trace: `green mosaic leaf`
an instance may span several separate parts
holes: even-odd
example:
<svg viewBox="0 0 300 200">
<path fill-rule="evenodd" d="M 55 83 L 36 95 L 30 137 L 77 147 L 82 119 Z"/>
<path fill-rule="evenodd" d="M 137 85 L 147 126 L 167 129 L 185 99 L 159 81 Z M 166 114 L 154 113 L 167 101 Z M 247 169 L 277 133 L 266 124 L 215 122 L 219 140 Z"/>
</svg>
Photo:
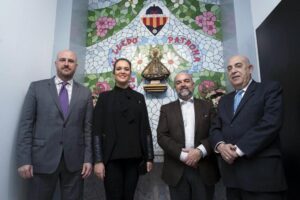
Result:
<svg viewBox="0 0 300 200">
<path fill-rule="evenodd" d="M 190 6 L 190 10 L 194 11 L 195 13 L 197 10 L 195 6 L 194 6 Z"/>
<path fill-rule="evenodd" d="M 212 6 L 210 10 L 213 12 L 217 11 L 219 8 L 219 7 L 215 5 L 213 6 Z"/>
<path fill-rule="evenodd" d="M 95 21 L 95 17 L 94 16 L 90 16 L 87 18 L 91 21 Z"/>
<path fill-rule="evenodd" d="M 97 37 L 96 35 L 92 37 L 92 43 L 95 43 L 98 39 L 98 35 Z"/>
</svg>

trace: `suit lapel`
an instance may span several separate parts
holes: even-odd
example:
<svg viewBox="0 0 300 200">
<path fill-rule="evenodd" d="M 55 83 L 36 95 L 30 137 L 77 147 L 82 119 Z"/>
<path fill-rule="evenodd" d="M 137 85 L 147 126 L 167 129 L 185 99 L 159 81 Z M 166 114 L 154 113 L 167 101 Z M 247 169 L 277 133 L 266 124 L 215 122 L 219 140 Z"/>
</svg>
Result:
<svg viewBox="0 0 300 200">
<path fill-rule="evenodd" d="M 58 94 L 54 79 L 54 77 L 51 79 L 49 79 L 49 83 L 48 83 L 50 94 L 51 92 L 51 96 L 54 102 L 57 107 L 57 108 L 60 112 L 62 117 L 63 117 L 63 113 L 61 108 L 58 96 Z"/>
<path fill-rule="evenodd" d="M 176 118 L 176 121 L 179 122 L 180 129 L 181 129 L 180 133 L 181 133 L 180 137 L 183 142 L 184 145 L 185 143 L 185 136 L 184 125 L 183 118 L 182 114 L 181 107 L 179 99 L 178 99 L 175 104 L 174 109 L 174 114 Z"/>
<path fill-rule="evenodd" d="M 194 140 L 194 144 L 195 146 L 195 141 L 199 141 L 198 127 L 201 127 L 200 121 L 203 110 L 201 107 L 200 102 L 199 100 L 194 98 L 194 105 L 195 121 L 195 131 Z"/>
<path fill-rule="evenodd" d="M 71 99 L 67 115 L 66 120 L 68 120 L 68 119 L 70 115 L 70 114 L 74 108 L 75 104 L 76 106 L 77 97 L 79 97 L 80 93 L 78 83 L 74 81 L 73 80 L 72 93 Z"/>
<path fill-rule="evenodd" d="M 229 93 L 227 99 L 226 97 L 225 106 L 226 112 L 229 118 L 227 119 L 232 119 L 234 115 L 233 110 L 234 110 L 233 108 L 233 104 L 234 100 L 235 92 L 231 92 L 230 95 Z"/>
</svg>

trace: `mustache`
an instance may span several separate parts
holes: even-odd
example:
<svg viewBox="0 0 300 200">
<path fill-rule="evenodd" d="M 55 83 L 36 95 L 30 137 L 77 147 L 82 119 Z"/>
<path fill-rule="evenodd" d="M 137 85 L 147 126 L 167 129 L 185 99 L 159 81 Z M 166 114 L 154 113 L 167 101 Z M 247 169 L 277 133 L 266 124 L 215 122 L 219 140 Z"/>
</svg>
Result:
<svg viewBox="0 0 300 200">
<path fill-rule="evenodd" d="M 180 88 L 180 91 L 185 90 L 189 90 L 189 88 L 185 86 L 184 86 Z"/>
<path fill-rule="evenodd" d="M 65 66 L 61 69 L 70 69 L 69 65 L 63 65 Z"/>
</svg>

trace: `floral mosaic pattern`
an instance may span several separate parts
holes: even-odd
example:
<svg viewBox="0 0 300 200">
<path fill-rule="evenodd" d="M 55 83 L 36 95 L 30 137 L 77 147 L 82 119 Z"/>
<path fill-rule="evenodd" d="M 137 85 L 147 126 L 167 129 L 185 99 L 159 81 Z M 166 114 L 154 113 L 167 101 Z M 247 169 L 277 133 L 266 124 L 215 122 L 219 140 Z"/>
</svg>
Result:
<svg viewBox="0 0 300 200">
<path fill-rule="evenodd" d="M 126 26 L 136 17 L 143 7 L 143 1 L 139 0 L 124 0 L 109 7 L 106 7 L 101 9 L 89 10 L 88 17 L 87 42 L 87 46 L 90 46 L 111 36 L 115 33 L 121 30 Z M 162 0 L 165 4 L 171 13 L 179 20 L 191 28 L 219 40 L 222 38 L 221 30 L 220 13 L 220 9 L 218 5 L 201 3 L 201 2 L 193 0 Z"/>
<path fill-rule="evenodd" d="M 218 5 L 212 4 L 208 4 L 193 0 L 173 0 L 169 1 L 166 1 L 166 5 L 175 16 L 185 24 L 194 30 L 198 30 L 205 34 L 214 38 L 220 40 L 222 39 L 221 28 L 220 13 L 220 9 Z"/>
<path fill-rule="evenodd" d="M 219 91 L 224 91 L 226 85 L 223 64 L 223 53 L 220 18 L 220 9 L 218 5 L 214 4 L 206 4 L 201 1 L 183 0 L 149 0 L 143 1 L 139 0 L 105 1 L 101 0 L 101 4 L 96 4 L 96 0 L 90 0 L 90 8 L 88 16 L 87 43 L 86 68 L 85 84 L 93 92 L 94 102 L 95 103 L 99 94 L 114 87 L 114 82 L 112 74 L 113 63 L 117 58 L 124 57 L 132 61 L 132 76 L 130 87 L 145 95 L 153 136 L 155 155 L 161 155 L 162 151 L 157 143 L 156 136 L 156 128 L 158 123 L 160 106 L 178 98 L 174 89 L 174 78 L 177 73 L 184 70 L 192 74 L 195 85 L 194 95 L 199 98 L 210 99 L 213 95 Z M 168 88 L 166 92 L 162 93 L 145 93 L 143 86 L 148 83 L 142 78 L 141 73 L 151 60 L 151 52 L 154 47 L 160 50 L 160 60 L 169 70 L 171 74 L 166 82 Z M 155 4 L 162 12 L 161 16 L 167 17 L 167 21 L 158 33 L 154 35 L 145 25 L 142 20 L 149 8 Z"/>
<path fill-rule="evenodd" d="M 115 33 L 119 31 L 129 24 L 136 16 L 143 5 L 141 0 L 140 1 L 136 0 L 132 0 L 128 1 L 124 0 L 116 4 L 111 5 L 113 6 L 102 8 L 104 9 L 89 10 L 88 15 L 87 43 L 87 47 L 103 40 L 111 36 Z"/>
</svg>

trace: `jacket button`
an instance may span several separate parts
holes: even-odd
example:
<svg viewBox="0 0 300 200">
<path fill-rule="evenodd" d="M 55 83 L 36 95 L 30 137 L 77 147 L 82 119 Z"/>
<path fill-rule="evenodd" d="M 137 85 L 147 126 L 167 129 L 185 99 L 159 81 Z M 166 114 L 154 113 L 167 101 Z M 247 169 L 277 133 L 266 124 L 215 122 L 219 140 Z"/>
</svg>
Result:
<svg viewBox="0 0 300 200">
<path fill-rule="evenodd" d="M 64 143 L 61 141 L 58 143 L 61 145 Z"/>
</svg>

